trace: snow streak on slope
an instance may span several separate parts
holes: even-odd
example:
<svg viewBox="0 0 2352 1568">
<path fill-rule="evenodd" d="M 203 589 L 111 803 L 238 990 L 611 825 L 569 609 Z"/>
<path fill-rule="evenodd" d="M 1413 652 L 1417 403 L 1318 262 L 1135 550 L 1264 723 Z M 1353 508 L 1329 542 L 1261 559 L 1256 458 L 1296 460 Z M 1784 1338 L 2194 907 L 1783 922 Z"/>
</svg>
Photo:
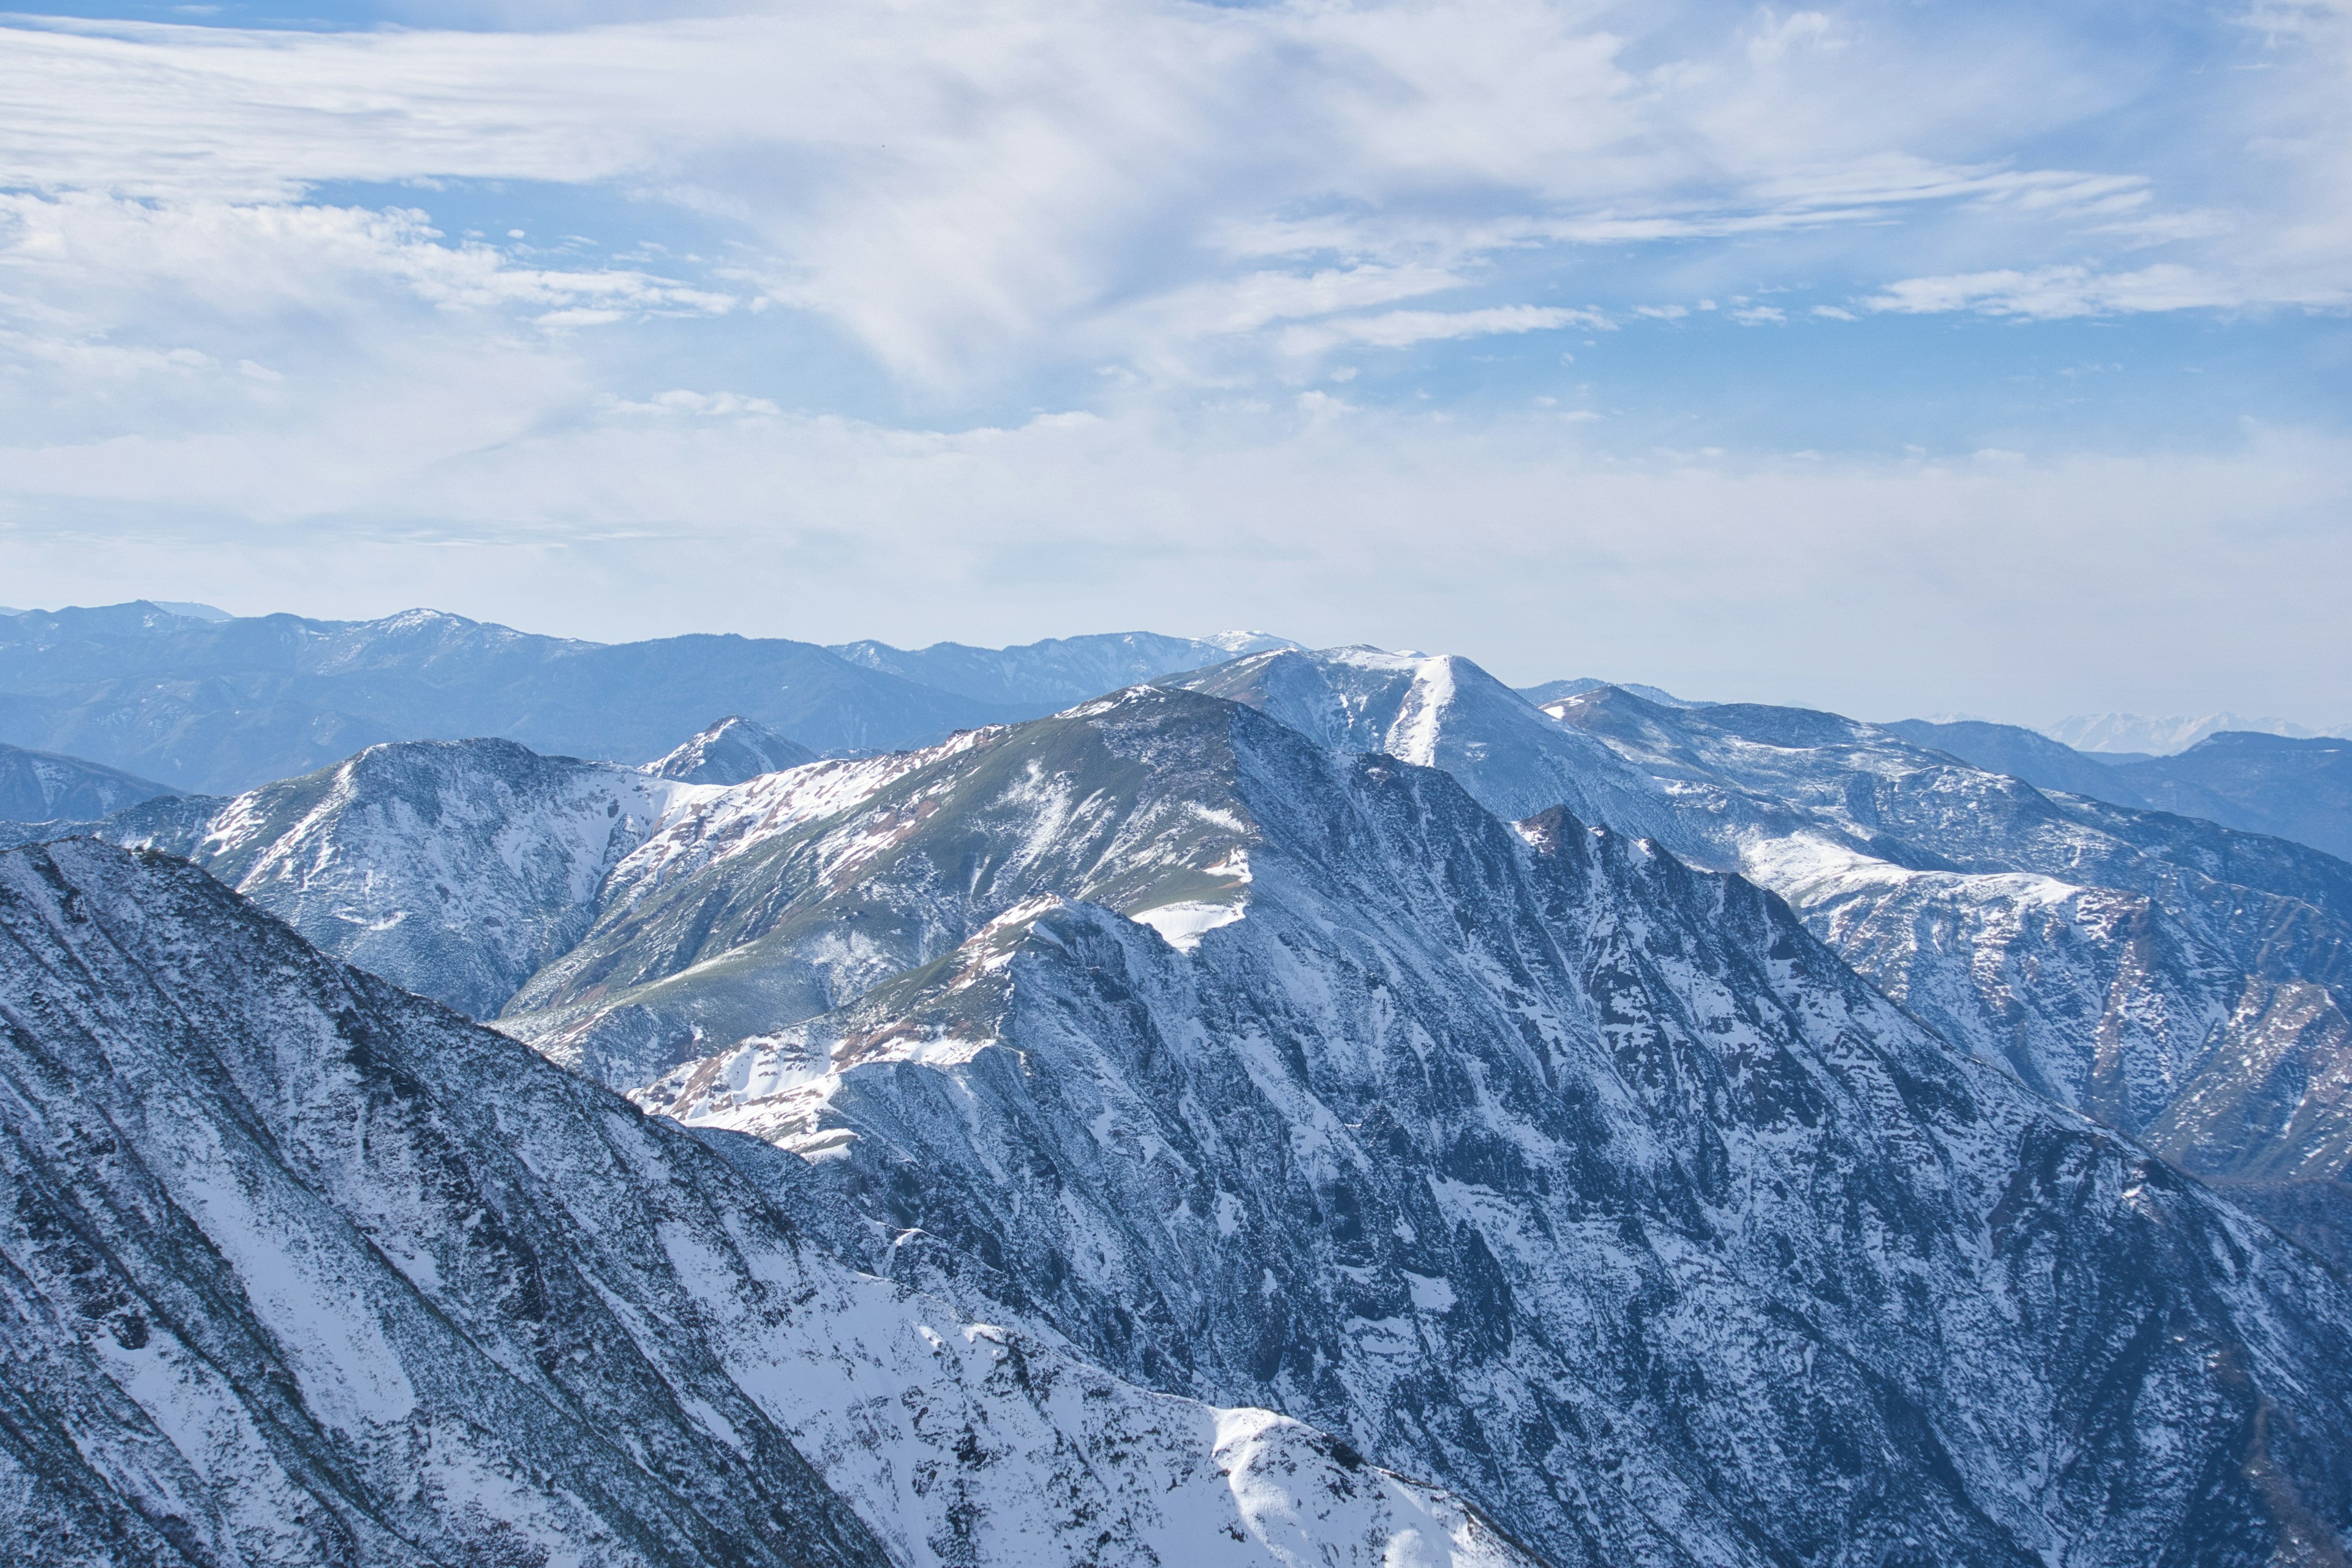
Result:
<svg viewBox="0 0 2352 1568">
<path fill-rule="evenodd" d="M 794 1217 L 811 1198 L 799 1163 L 750 1145 L 728 1158 L 513 1045 L 331 961 L 186 865 L 79 840 L 0 857 L 0 1152 L 11 1194 L 0 1241 L 0 1557 L 43 1563 L 762 1564 L 1430 1563 L 1517 1568 L 1529 1563 L 1456 1500 L 1368 1466 L 1345 1445 L 1264 1411 L 1219 1410 L 1135 1389 L 1036 1337 L 989 1326 L 829 1258 Z"/>
<path fill-rule="evenodd" d="M 826 1015 L 754 1032 L 637 1097 L 689 1123 L 750 1131 L 812 1158 L 820 1179 L 882 1228 L 873 1261 L 1033 1315 L 1138 1379 L 1223 1402 L 1263 1403 L 1338 1431 L 1379 1462 L 1417 1468 L 1475 1500 L 1555 1563 L 2251 1563 L 2330 1549 L 2352 1517 L 2352 1416 L 2342 1398 L 2352 1305 L 2328 1272 L 2140 1150 L 1952 1052 L 1809 937 L 1782 903 L 1738 879 L 1696 873 L 1660 848 L 1551 813 L 1512 830 L 1439 773 L 1381 756 L 1339 757 L 1240 707 L 1149 689 L 1055 721 L 1065 797 L 1102 788 L 1106 756 L 1152 756 L 1129 812 L 1205 805 L 1246 825 L 1248 915 L 1181 952 L 1066 880 L 1030 889 L 951 946 Z M 1051 803 L 949 792 L 926 818 L 923 865 L 848 864 L 802 911 L 937 909 L 977 865 L 1055 826 Z M 880 795 L 824 828 L 851 837 L 879 826 Z M 1038 743 L 1024 726 L 995 746 L 1009 760 Z M 746 908 L 764 896 L 751 879 L 723 890 Z"/>
<path fill-rule="evenodd" d="M 1654 784 L 1595 741 L 1561 726 L 1470 661 L 1456 656 L 1421 657 L 1353 647 L 1311 653 L 1293 648 L 1246 658 L 1171 683 L 1247 703 L 1328 748 L 1343 752 L 1380 752 L 1454 773 L 1489 808 L 1514 820 L 1561 805 L 1587 821 L 1605 822 L 1623 832 L 1675 842 L 1676 820 Z"/>
</svg>

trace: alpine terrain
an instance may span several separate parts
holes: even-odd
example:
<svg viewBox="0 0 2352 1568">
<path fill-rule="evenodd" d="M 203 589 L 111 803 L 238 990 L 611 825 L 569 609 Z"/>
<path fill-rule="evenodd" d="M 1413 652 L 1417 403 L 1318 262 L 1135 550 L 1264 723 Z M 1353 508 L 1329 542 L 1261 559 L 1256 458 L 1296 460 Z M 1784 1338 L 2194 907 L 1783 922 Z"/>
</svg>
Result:
<svg viewBox="0 0 2352 1568">
<path fill-rule="evenodd" d="M 504 1026 L 615 1083 L 703 1047 L 637 1098 L 691 1124 L 751 1131 L 812 1160 L 817 1178 L 877 1225 L 869 1264 L 1045 1323 L 1139 1382 L 1292 1413 L 1465 1493 L 1552 1563 L 2245 1561 L 2334 1539 L 2346 1482 L 2342 1285 L 2322 1266 L 2131 1144 L 1958 1053 L 1858 977 L 1768 893 L 1555 810 L 1513 827 L 1440 771 L 1328 749 L 1240 704 L 1187 691 L 1142 689 L 885 764 L 827 764 L 758 782 L 662 829 L 622 864 L 590 937 L 521 992 Z M 2295 1476 L 2292 1507 L 2254 1479 Z"/>
<path fill-rule="evenodd" d="M 2345 1012 L 2352 867 L 2298 844 L 2033 785 L 1875 726 L 1796 710 L 1664 701 L 1581 680 L 1541 708 L 1459 658 L 1282 647 L 908 751 L 814 760 L 756 720 L 726 719 L 642 767 L 542 755 L 508 740 L 398 742 L 234 798 L 162 797 L 117 811 L 88 840 L 18 851 L 27 959 L 0 975 L 10 1026 L 61 1062 L 55 988 L 120 952 L 124 979 L 74 980 L 71 1037 L 155 1059 L 137 1073 L 83 1056 L 33 1103 L 51 1126 L 70 1100 L 334 1077 L 360 1037 L 279 999 L 230 1025 L 110 999 L 188 991 L 173 968 L 216 946 L 239 953 L 192 988 L 203 997 L 333 981 L 417 1090 L 352 1087 L 316 1124 L 368 1140 L 381 1104 L 415 1105 L 481 1192 L 532 1194 L 531 1253 L 581 1269 L 658 1373 L 583 1363 L 579 1376 L 638 1389 L 705 1345 L 728 1379 L 676 1395 L 680 1436 L 631 1439 L 653 1493 L 520 1454 L 518 1429 L 463 1402 L 467 1479 L 396 1506 L 368 1488 L 394 1418 L 310 1411 L 362 1510 L 448 1532 L 494 1470 L 526 1498 L 460 1540 L 480 1560 L 525 1531 L 557 1561 L 672 1500 L 761 1544 L 897 1562 L 1235 1561 L 1722 1564 L 2337 1562 L 2352 1516 L 2352 1294 L 2321 1252 L 2346 1247 Z M 340 1215 L 402 1215 L 402 1241 L 368 1243 L 501 1369 L 543 1330 L 472 1328 L 530 1296 L 433 1297 L 483 1221 L 402 1160 L 297 1152 L 259 1112 L 173 1106 L 173 1122 L 263 1127 L 279 1161 Z M 1164 649 L 1021 648 L 989 679 L 1076 682 L 1098 657 L 1123 675 Z M 180 1054 L 242 1031 L 276 1065 L 239 1076 Z M 749 1492 L 698 1442 L 759 1459 L 769 1430 L 794 1454 Z M 79 1486 L 121 1517 L 163 1518 L 117 1469 Z M 600 1382 L 579 1428 L 604 1440 L 631 1400 Z M 383 1329 L 408 1387 L 440 1352 Z M 265 1337 L 304 1390 L 298 1334 L 271 1320 Z M 335 961 L 490 1020 L 506 1040 Z M 222 1258 L 253 1258 L 174 1196 Z M 675 1238 L 718 1225 L 723 1266 Z"/>
</svg>

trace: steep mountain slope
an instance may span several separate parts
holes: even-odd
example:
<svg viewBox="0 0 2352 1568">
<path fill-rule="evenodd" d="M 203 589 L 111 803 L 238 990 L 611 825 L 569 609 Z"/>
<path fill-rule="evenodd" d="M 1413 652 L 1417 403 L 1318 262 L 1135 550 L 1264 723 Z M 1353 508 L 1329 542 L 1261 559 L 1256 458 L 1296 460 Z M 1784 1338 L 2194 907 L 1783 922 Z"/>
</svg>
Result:
<svg viewBox="0 0 2352 1568">
<path fill-rule="evenodd" d="M 814 752 L 775 731 L 740 716 L 729 716 L 699 732 L 668 754 L 646 765 L 646 770 L 658 777 L 686 783 L 733 785 L 761 775 L 817 761 Z"/>
<path fill-rule="evenodd" d="M 1264 632 L 1232 632 L 1200 640 L 1133 631 L 1055 639 L 994 650 L 943 642 L 918 650 L 906 650 L 871 640 L 835 646 L 831 650 L 853 663 L 987 702 L 1044 713 L 1155 677 L 1222 663 L 1236 656 L 1298 645 Z"/>
<path fill-rule="evenodd" d="M 22 823 L 96 819 L 130 805 L 175 793 L 163 785 L 77 758 L 0 744 L 0 821 Z"/>
<path fill-rule="evenodd" d="M 522 986 L 499 1025 L 559 1060 L 621 1089 L 643 1085 L 678 1061 L 830 1009 L 896 973 L 933 961 L 1026 897 L 1062 889 L 1155 921 L 1178 939 L 1228 917 L 1248 866 L 1233 853 L 1239 819 L 1223 798 L 1156 789 L 1153 757 L 1118 757 L 1103 749 L 1097 702 L 1024 726 L 970 732 L 930 751 L 794 769 L 682 807 L 609 877 L 597 921 L 583 941 Z"/>
<path fill-rule="evenodd" d="M 1674 814 L 1657 787 L 1596 742 L 1561 726 L 1470 661 L 1456 656 L 1398 655 L 1363 647 L 1317 651 L 1286 650 L 1248 658 L 1169 683 L 1245 702 L 1327 747 L 1342 752 L 1380 752 L 1454 773 L 1487 808 L 1514 820 L 1561 805 L 1583 819 L 1674 842 L 1678 830 Z"/>
<path fill-rule="evenodd" d="M 1737 866 L 1792 901 L 1817 935 L 1949 1038 L 2006 1061 L 2032 1086 L 2157 1144 L 2184 1167 L 2216 1182 L 2257 1182 L 2238 1195 L 2341 1258 L 2352 1258 L 2352 1110 L 2337 1103 L 2347 1071 L 2344 1015 L 2352 1008 L 2352 866 L 2293 843 L 2033 787 L 1911 745 L 1891 731 L 1824 713 L 1735 705 L 1675 711 L 1612 689 L 1557 702 L 1548 711 L 1608 744 L 1668 790 L 1714 863 Z M 2287 1170 L 2326 1186 L 2307 1193 L 2272 1190 Z M 2243 1120 L 2216 1121 L 2227 1106 Z"/>
<path fill-rule="evenodd" d="M 0 855 L 0 1152 L 10 1193 L 0 1243 L 0 1557 L 56 1564 L 751 1565 L 1423 1563 L 1517 1568 L 1528 1562 L 1453 1500 L 1372 1469 L 1341 1444 L 1263 1412 L 1221 1411 L 1139 1391 L 1030 1336 L 981 1324 L 834 1262 L 773 1199 L 806 1184 L 791 1160 L 730 1159 L 497 1037 L 331 960 L 185 864 L 79 840 Z"/>
<path fill-rule="evenodd" d="M 373 622 L 337 623 L 279 616 L 213 622 L 140 604 L 0 618 L 0 740 L 83 756 L 154 777 L 176 788 L 226 793 L 312 770 L 379 741 L 499 735 L 546 752 L 642 763 L 673 750 L 712 713 L 740 713 L 822 752 L 917 744 L 1012 713 L 991 705 L 851 664 L 818 646 L 781 640 L 699 635 L 612 647 L 537 636 L 422 609 Z"/>
<path fill-rule="evenodd" d="M 632 954 L 681 982 L 736 962 L 801 967 L 856 999 L 682 1067 L 639 1098 L 688 1121 L 750 1131 L 813 1157 L 816 1174 L 904 1242 L 875 1252 L 1013 1299 L 1109 1363 L 1157 1384 L 1311 1415 L 1383 1463 L 1409 1462 L 1477 1500 L 1555 1563 L 2229 1563 L 2326 1558 L 2352 1521 L 2345 1287 L 2315 1262 L 2126 1142 L 1955 1054 L 1844 967 L 1769 895 L 1555 812 L 1512 830 L 1443 773 L 1381 757 L 1338 756 L 1240 705 L 1145 689 L 939 754 L 849 806 L 661 881 Z"/>
</svg>

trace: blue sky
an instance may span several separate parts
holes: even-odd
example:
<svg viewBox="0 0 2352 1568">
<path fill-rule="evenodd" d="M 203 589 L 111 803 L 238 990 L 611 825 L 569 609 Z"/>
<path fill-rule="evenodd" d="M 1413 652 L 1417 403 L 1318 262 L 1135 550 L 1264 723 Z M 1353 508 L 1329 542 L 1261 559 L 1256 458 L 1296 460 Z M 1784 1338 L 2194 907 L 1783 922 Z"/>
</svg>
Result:
<svg viewBox="0 0 2352 1568">
<path fill-rule="evenodd" d="M 998 642 L 1092 630 L 1265 625 L 1305 639 L 1458 649 L 1517 680 L 1591 672 L 1721 697 L 1806 700 L 1876 717 L 1957 709 L 2035 721 L 2099 709 L 2275 713 L 2329 727 L 2352 719 L 2346 616 L 2352 292 L 2352 12 L 2343 5 L 1851 5 L 953 4 L 276 5 L 88 5 L 0 28 L 0 603 L 89 602 L 139 594 L 355 616 L 425 603 L 540 629 L 609 638 L 688 630 Z"/>
</svg>

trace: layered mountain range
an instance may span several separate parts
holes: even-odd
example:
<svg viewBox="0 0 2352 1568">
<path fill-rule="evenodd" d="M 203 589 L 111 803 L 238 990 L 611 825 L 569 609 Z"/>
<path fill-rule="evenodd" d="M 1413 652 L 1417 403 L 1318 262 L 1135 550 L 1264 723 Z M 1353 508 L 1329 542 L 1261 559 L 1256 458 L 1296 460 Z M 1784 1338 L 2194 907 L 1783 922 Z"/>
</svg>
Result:
<svg viewBox="0 0 2352 1568">
<path fill-rule="evenodd" d="M 1202 1484 L 1234 1549 L 1275 1550 L 1276 1520 L 1309 1520 L 1296 1561 L 1367 1559 L 1691 1563 L 2333 1562 L 2352 1522 L 2352 1302 L 2332 1265 L 2346 1249 L 2352 867 L 2300 844 L 2030 784 L 1895 731 L 1797 710 L 1679 703 L 1592 682 L 1559 683 L 1541 707 L 1460 658 L 1135 638 L 991 664 L 985 649 L 837 649 L 875 677 L 964 683 L 977 702 L 1155 665 L 1192 671 L 898 753 L 807 760 L 799 732 L 739 712 L 637 767 L 545 755 L 500 739 L 394 742 L 237 797 L 149 799 L 98 826 L 118 844 L 24 851 L 22 885 L 107 886 L 106 941 L 214 884 L 152 855 L 182 854 L 246 896 L 204 895 L 304 958 L 252 959 L 254 936 L 186 936 L 247 949 L 202 988 L 301 970 L 362 991 L 453 1063 L 431 1091 L 489 1101 L 618 1089 L 731 1175 L 627 1152 L 640 1180 L 767 1212 L 799 1238 L 810 1321 L 759 1330 L 778 1344 L 872 1319 L 873 1365 L 932 1334 L 997 1368 L 1052 1362 L 1085 1400 L 1168 1424 L 1133 1471 L 1061 1417 L 1005 1415 L 962 1376 L 960 1408 L 1027 1433 L 1029 1469 L 951 1474 L 1003 1532 L 970 1555 L 876 1500 L 927 1460 L 890 1458 L 728 1373 L 810 1466 L 798 1500 L 893 1561 L 1085 1561 L 1080 1534 L 997 1496 L 1060 1452 L 1125 1500 Z M 641 1147 L 556 1113 L 518 1158 L 544 1173 L 572 1138 Z M 573 1224 L 608 1205 L 664 1207 L 614 1174 L 581 1177 Z M 1205 1547 L 1124 1522 L 1096 1545 L 1206 1562 Z M 336 958 L 487 1019 L 538 1057 L 337 965 Z M 37 939 L 0 1001 L 77 971 Z M 1225 1437 L 1273 1432 L 1261 1473 Z M 163 1013 L 109 1023 L 127 1053 Z"/>
<path fill-rule="evenodd" d="M 548 752 L 637 763 L 668 753 L 714 714 L 738 714 L 824 755 L 928 743 L 962 727 L 1044 714 L 1102 689 L 1209 663 L 1281 639 L 1244 632 L 1208 642 L 1131 633 L 1055 640 L 1021 648 L 980 651 L 946 644 L 912 653 L 869 642 L 835 649 L 788 640 L 697 635 L 614 646 L 539 636 L 425 609 L 369 622 L 327 622 L 281 615 L 243 618 L 142 601 L 106 607 L 0 614 L 0 742 L 69 754 L 194 793 L 229 793 L 319 768 L 381 741 L 501 736 Z"/>
<path fill-rule="evenodd" d="M 1887 727 L 1908 739 L 2042 787 L 2085 795 L 2114 803 L 2209 819 L 2225 826 L 2298 840 L 2342 858 L 2352 857 L 2352 741 L 2327 738 L 2298 739 L 2246 731 L 2219 732 L 2176 754 L 2111 761 L 2073 750 L 2032 731 L 1985 722 L 1938 723 L 1907 720 Z"/>
</svg>

